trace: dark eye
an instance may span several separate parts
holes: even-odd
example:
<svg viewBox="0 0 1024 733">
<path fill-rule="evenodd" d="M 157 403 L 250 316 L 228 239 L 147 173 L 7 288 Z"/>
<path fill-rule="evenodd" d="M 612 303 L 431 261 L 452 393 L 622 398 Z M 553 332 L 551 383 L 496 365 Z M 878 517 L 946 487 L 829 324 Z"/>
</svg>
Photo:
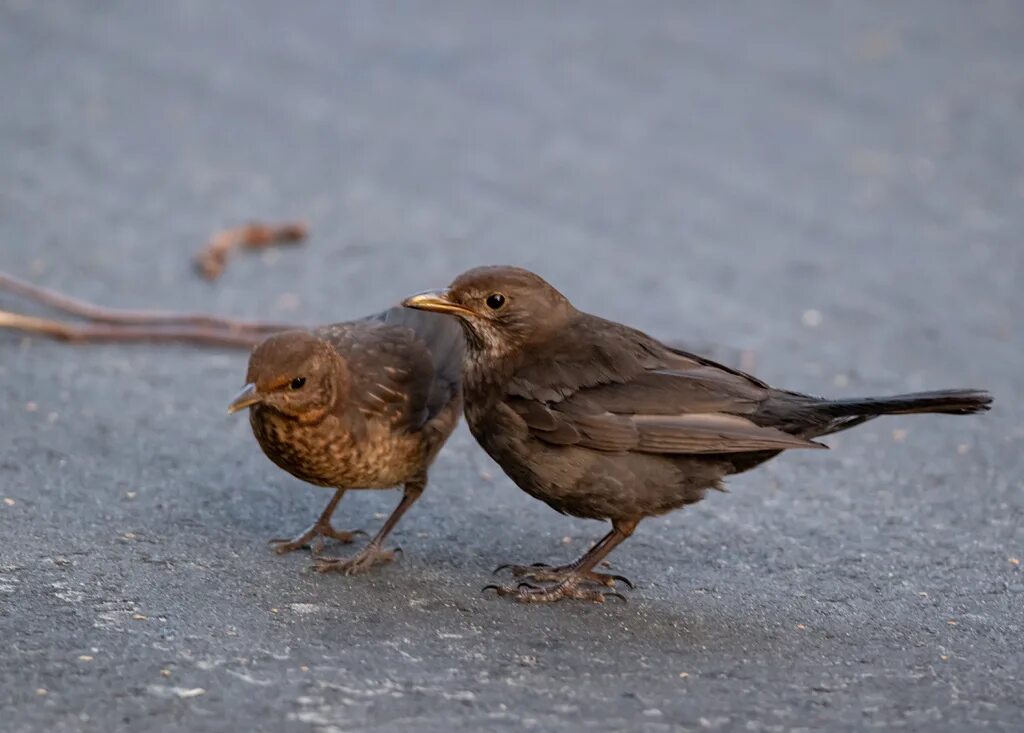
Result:
<svg viewBox="0 0 1024 733">
<path fill-rule="evenodd" d="M 491 293 L 486 299 L 487 306 L 493 310 L 499 310 L 504 306 L 506 299 L 504 295 L 500 293 Z"/>
<path fill-rule="evenodd" d="M 303 377 L 295 377 L 291 382 L 289 387 L 293 390 L 300 390 L 305 384 L 307 380 Z"/>
</svg>

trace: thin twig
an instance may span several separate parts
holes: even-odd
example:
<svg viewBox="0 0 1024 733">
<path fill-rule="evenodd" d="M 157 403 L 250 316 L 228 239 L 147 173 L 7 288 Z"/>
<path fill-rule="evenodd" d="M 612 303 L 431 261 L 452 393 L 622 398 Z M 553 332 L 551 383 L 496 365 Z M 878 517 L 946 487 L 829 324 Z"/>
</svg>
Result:
<svg viewBox="0 0 1024 733">
<path fill-rule="evenodd" d="M 104 325 L 76 325 L 52 319 L 29 316 L 0 309 L 0 327 L 48 337 L 67 342 L 177 342 L 207 345 L 250 348 L 262 340 L 262 335 L 251 331 L 243 332 L 196 326 L 185 326 L 162 328 Z"/>
<path fill-rule="evenodd" d="M 269 333 L 297 327 L 289 324 L 233 319 L 203 314 L 109 308 L 98 306 L 19 279 L 0 271 L 0 288 L 63 312 L 99 323 L 163 326 L 189 326 L 207 329 L 225 329 L 232 332 L 247 332 Z"/>
<path fill-rule="evenodd" d="M 292 244 L 300 242 L 306 238 L 308 231 L 306 225 L 300 222 L 290 222 L 277 225 L 254 223 L 243 226 L 227 229 L 217 233 L 210 239 L 206 247 L 196 255 L 196 266 L 201 275 L 210 280 L 215 280 L 223 273 L 230 252 L 237 248 L 259 249 L 280 244 Z"/>
</svg>

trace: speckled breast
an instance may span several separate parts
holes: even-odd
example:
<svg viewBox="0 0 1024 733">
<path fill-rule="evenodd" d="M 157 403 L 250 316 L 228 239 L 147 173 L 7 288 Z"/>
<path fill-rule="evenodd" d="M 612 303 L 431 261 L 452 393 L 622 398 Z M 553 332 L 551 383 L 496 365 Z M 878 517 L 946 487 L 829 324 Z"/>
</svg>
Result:
<svg viewBox="0 0 1024 733">
<path fill-rule="evenodd" d="M 275 464 L 299 479 L 323 486 L 342 488 L 388 488 L 401 484 L 413 476 L 420 464 L 420 441 L 410 434 L 395 434 L 380 425 L 368 424 L 366 435 L 357 440 L 333 415 L 314 425 L 303 425 L 266 409 L 253 408 L 250 413 L 250 422 L 255 436 L 263 451 Z"/>
</svg>

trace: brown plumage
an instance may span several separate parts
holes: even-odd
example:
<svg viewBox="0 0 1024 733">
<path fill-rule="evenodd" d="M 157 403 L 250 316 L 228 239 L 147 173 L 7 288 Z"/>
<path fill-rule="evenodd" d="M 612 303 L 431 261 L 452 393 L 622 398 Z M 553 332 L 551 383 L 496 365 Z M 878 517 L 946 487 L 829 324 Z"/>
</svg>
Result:
<svg viewBox="0 0 1024 733">
<path fill-rule="evenodd" d="M 264 453 L 278 466 L 304 481 L 335 489 L 335 495 L 313 527 L 291 540 L 273 540 L 279 554 L 313 544 L 315 552 L 326 536 L 348 544 L 357 533 L 333 529 L 330 517 L 347 489 L 382 489 L 404 485 L 403 499 L 365 549 L 350 559 L 318 559 L 316 570 L 359 573 L 394 558 L 394 551 L 383 548 L 383 541 L 426 486 L 428 468 L 455 427 L 461 410 L 460 373 L 463 340 L 460 330 L 449 318 L 395 308 L 362 320 L 276 334 L 257 345 L 250 357 L 245 386 L 228 409 L 232 412 L 249 407 L 251 427 Z"/>
<path fill-rule="evenodd" d="M 578 311 L 564 296 L 535 274 L 512 267 L 484 267 L 460 275 L 446 291 L 412 296 L 404 305 L 455 315 L 463 325 L 467 340 L 462 380 L 468 425 L 478 442 L 522 489 L 564 514 L 612 522 L 612 531 L 578 561 L 565 567 L 510 566 L 517 577 L 556 582 L 552 587 L 495 586 L 499 592 L 523 601 L 544 602 L 568 597 L 602 601 L 606 592 L 586 584 L 613 585 L 618 577 L 595 572 L 593 568 L 645 518 L 700 501 L 708 489 L 720 488 L 723 477 L 748 470 L 790 448 L 825 448 L 813 439 L 842 430 L 884 414 L 936 413 L 967 414 L 988 410 L 992 398 L 981 390 L 955 390 L 852 400 L 828 400 L 773 388 L 753 376 L 666 345 L 637 330 Z"/>
</svg>

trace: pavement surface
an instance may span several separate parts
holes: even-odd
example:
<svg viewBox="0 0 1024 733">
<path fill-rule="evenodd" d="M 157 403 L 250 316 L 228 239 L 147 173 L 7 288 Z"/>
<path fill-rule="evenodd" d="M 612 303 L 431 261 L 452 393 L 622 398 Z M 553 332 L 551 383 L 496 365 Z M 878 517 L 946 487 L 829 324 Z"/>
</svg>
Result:
<svg viewBox="0 0 1024 733">
<path fill-rule="evenodd" d="M 990 387 L 997 407 L 989 416 L 886 419 L 834 438 L 832 452 L 783 456 L 694 508 L 646 523 L 613 557 L 613 567 L 639 583 L 627 604 L 523 607 L 479 593 L 498 563 L 572 559 L 605 531 L 601 525 L 562 517 L 519 491 L 460 428 L 434 466 L 428 492 L 394 534 L 406 556 L 369 578 L 315 577 L 306 555 L 272 556 L 266 539 L 304 528 L 329 496 L 277 471 L 260 453 L 245 422 L 223 412 L 244 377 L 244 353 L 161 346 L 72 346 L 0 333 L 0 731 L 13 731 L 861 730 L 879 728 L 938 731 L 1023 730 L 1024 592 L 1024 293 L 1024 8 L 1016 2 L 486 3 L 90 3 L 0 2 L 0 269 L 107 305 L 162 307 L 319 323 L 359 316 L 484 262 L 536 268 L 580 306 L 668 338 L 754 349 L 760 376 L 786 387 L 844 396 L 946 387 Z M 305 218 L 314 234 L 307 247 L 237 258 L 215 285 L 195 277 L 189 258 L 213 230 L 242 221 Z M 373 528 L 398 500 L 398 492 L 365 492 L 342 502 L 339 526 Z"/>
</svg>

